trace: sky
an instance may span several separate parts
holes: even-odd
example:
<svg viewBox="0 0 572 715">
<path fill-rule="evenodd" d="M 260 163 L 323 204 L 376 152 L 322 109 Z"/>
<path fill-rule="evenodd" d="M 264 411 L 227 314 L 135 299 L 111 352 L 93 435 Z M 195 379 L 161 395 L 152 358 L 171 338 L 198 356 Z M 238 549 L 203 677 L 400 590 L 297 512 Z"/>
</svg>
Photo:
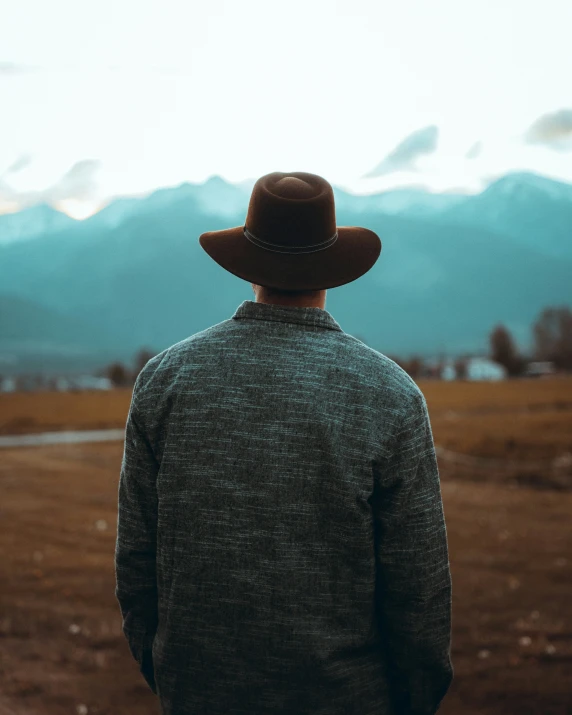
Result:
<svg viewBox="0 0 572 715">
<path fill-rule="evenodd" d="M 282 4 L 259 0 L 111 0 L 0 0 L 0 212 L 14 211 L 44 201 L 78 218 L 86 217 L 117 195 L 142 195 L 159 187 L 201 182 L 215 174 L 235 183 L 275 171 L 306 171 L 322 175 L 333 184 L 354 193 L 370 193 L 402 186 L 424 186 L 429 190 L 474 193 L 508 171 L 533 171 L 572 183 L 572 54 L 570 50 L 571 0 L 391 0 L 291 0 Z"/>
</svg>

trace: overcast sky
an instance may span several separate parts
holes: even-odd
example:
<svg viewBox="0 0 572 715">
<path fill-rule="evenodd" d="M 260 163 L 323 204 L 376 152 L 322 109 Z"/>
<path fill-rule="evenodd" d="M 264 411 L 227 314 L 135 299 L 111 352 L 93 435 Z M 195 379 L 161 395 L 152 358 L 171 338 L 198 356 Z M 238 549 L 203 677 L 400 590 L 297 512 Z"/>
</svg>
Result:
<svg viewBox="0 0 572 715">
<path fill-rule="evenodd" d="M 423 185 L 434 191 L 458 190 L 476 191 L 493 178 L 511 170 L 530 170 L 572 182 L 572 0 L 292 0 L 281 4 L 265 0 L 107 0 L 0 0 L 0 212 L 45 200 L 76 216 L 88 214 L 111 196 L 140 193 L 186 181 L 199 182 L 216 173 L 233 182 L 257 177 L 272 171 L 308 171 L 322 175 L 334 184 L 359 193 L 406 185 Z"/>
</svg>

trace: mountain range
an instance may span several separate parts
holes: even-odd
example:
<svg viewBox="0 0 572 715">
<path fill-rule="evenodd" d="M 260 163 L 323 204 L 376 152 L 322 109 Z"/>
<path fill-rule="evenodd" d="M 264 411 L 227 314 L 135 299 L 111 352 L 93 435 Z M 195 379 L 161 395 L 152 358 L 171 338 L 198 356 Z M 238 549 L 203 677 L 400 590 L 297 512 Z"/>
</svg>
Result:
<svg viewBox="0 0 572 715">
<path fill-rule="evenodd" d="M 143 346 L 155 352 L 229 317 L 244 299 L 254 300 L 250 285 L 220 268 L 202 249 L 197 241 L 201 232 L 244 224 L 253 181 L 235 185 L 215 176 L 202 184 L 185 183 L 178 187 L 161 189 L 143 198 L 119 198 L 85 221 L 75 221 L 45 205 L 0 217 L 0 374 L 31 370 L 84 370 L 113 359 L 129 360 Z M 489 352 L 488 336 L 496 323 L 506 324 L 523 352 L 530 349 L 531 326 L 542 309 L 550 305 L 572 305 L 572 186 L 533 174 L 513 172 L 497 180 L 479 195 L 434 194 L 415 187 L 359 197 L 334 187 L 337 225 L 361 225 L 376 231 L 382 242 L 382 254 L 372 269 L 357 281 L 328 291 L 326 308 L 345 330 L 386 355 L 406 356 Z"/>
</svg>

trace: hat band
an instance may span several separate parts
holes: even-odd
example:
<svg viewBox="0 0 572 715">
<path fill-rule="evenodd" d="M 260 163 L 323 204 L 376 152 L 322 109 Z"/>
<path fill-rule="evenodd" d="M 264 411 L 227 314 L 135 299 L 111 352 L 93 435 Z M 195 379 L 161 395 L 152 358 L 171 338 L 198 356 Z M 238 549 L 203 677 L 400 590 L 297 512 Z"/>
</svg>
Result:
<svg viewBox="0 0 572 715">
<path fill-rule="evenodd" d="M 255 236 L 244 226 L 243 229 L 245 237 L 254 244 L 263 249 L 274 252 L 287 253 L 308 253 L 323 250 L 334 244 L 338 237 L 338 232 L 325 241 L 318 243 L 300 247 L 296 246 L 291 246 L 272 243 L 267 242 Z"/>
</svg>

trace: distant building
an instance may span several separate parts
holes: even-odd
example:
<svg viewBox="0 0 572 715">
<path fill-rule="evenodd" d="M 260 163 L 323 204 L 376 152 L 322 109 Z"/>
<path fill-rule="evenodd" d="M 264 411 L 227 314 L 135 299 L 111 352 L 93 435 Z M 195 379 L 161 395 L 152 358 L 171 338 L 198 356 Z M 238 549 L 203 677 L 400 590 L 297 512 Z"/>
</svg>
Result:
<svg viewBox="0 0 572 715">
<path fill-rule="evenodd" d="M 466 358 L 466 380 L 474 381 L 487 380 L 495 381 L 507 379 L 507 370 L 502 366 L 489 358 L 477 356 Z M 454 361 L 449 361 L 444 364 L 441 373 L 442 380 L 455 380 L 457 377 Z"/>
<path fill-rule="evenodd" d="M 75 389 L 84 390 L 110 390 L 114 387 L 112 381 L 106 377 L 98 377 L 90 375 L 82 375 L 84 376 L 73 377 L 70 381 Z"/>
<path fill-rule="evenodd" d="M 4 392 L 24 391 L 31 392 L 41 390 L 71 391 L 94 390 L 109 390 L 113 389 L 113 383 L 109 378 L 90 375 L 70 376 L 57 376 L 47 377 L 44 379 L 37 376 L 23 375 L 19 375 L 15 377 L 0 377 L 0 392 Z"/>
<path fill-rule="evenodd" d="M 14 392 L 16 389 L 16 382 L 15 378 L 11 377 L 6 377 L 4 378 L 0 378 L 0 392 Z"/>
<path fill-rule="evenodd" d="M 109 378 L 90 375 L 83 375 L 79 376 L 58 377 L 55 381 L 55 389 L 59 391 L 103 390 L 112 390 L 113 384 Z"/>
<path fill-rule="evenodd" d="M 57 391 L 66 391 L 70 389 L 69 379 L 62 377 L 57 377 L 54 381 L 54 386 Z"/>
<path fill-rule="evenodd" d="M 452 363 L 448 363 L 443 366 L 441 374 L 441 379 L 446 380 L 452 380 L 456 379 L 456 371 L 455 367 Z"/>
<path fill-rule="evenodd" d="M 467 380 L 503 380 L 507 378 L 507 372 L 506 368 L 491 359 L 484 357 L 468 358 L 467 367 Z"/>
<path fill-rule="evenodd" d="M 542 377 L 556 374 L 556 369 L 553 362 L 547 361 L 538 361 L 536 362 L 529 362 L 523 374 L 526 377 Z"/>
</svg>

